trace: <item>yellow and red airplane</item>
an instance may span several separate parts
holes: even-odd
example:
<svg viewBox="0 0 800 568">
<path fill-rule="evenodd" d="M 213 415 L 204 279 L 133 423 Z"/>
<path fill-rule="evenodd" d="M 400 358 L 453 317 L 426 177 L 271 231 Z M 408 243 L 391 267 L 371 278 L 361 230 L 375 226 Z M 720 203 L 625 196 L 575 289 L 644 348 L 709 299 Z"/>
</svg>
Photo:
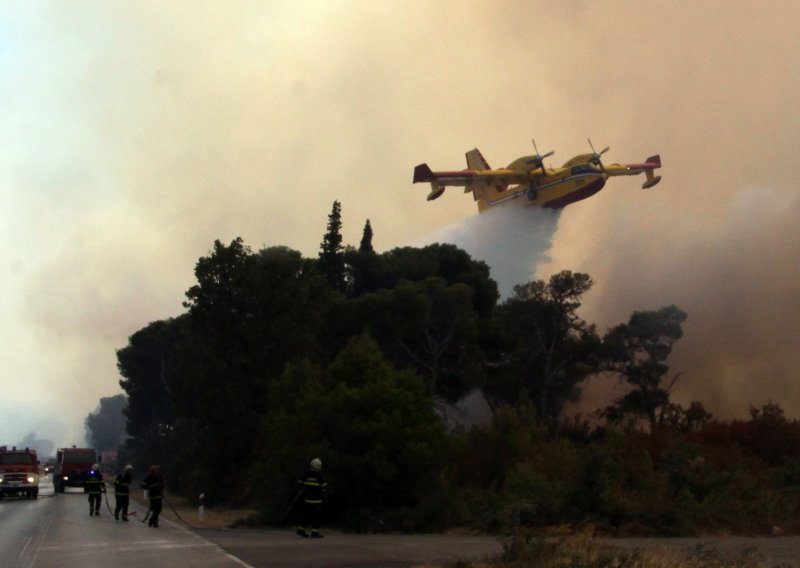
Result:
<svg viewBox="0 0 800 568">
<path fill-rule="evenodd" d="M 662 179 L 654 174 L 654 170 L 661 167 L 660 155 L 655 155 L 638 164 L 603 164 L 600 157 L 608 151 L 609 146 L 597 153 L 589 140 L 592 153 L 577 155 L 558 168 L 545 167 L 544 160 L 555 152 L 540 155 L 533 140 L 535 155 L 521 157 L 502 169 L 492 169 L 477 148 L 466 152 L 467 169 L 459 171 L 445 171 L 435 172 L 425 163 L 416 166 L 412 183 L 427 182 L 432 186 L 426 200 L 431 201 L 438 198 L 448 186 L 463 186 L 465 193 L 472 192 L 481 212 L 493 207 L 509 204 L 550 208 L 562 208 L 572 203 L 588 198 L 601 190 L 610 176 L 646 174 L 642 189 L 652 188 Z"/>
</svg>

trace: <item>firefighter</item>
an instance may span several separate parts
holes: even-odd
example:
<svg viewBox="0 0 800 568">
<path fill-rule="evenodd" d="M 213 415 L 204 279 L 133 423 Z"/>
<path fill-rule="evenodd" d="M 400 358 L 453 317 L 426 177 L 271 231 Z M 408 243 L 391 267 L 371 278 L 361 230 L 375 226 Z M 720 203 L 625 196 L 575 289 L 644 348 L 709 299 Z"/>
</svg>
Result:
<svg viewBox="0 0 800 568">
<path fill-rule="evenodd" d="M 93 464 L 92 468 L 89 473 L 86 483 L 86 491 L 88 494 L 88 498 L 90 509 L 90 516 L 100 516 L 99 512 L 102 499 L 102 494 L 106 492 L 106 489 L 102 473 L 99 464 Z"/>
<path fill-rule="evenodd" d="M 119 520 L 121 512 L 123 522 L 128 522 L 129 493 L 132 476 L 131 472 L 133 468 L 132 465 L 126 465 L 122 473 L 117 476 L 114 481 L 115 489 L 115 499 L 116 503 L 114 512 L 115 520 Z"/>
<path fill-rule="evenodd" d="M 141 483 L 140 488 L 147 489 L 150 506 L 149 513 L 150 511 L 149 526 L 158 528 L 158 518 L 163 506 L 163 500 L 164 480 L 160 472 L 160 467 L 157 465 L 151 465 L 149 469 L 148 474 Z"/>
<path fill-rule="evenodd" d="M 321 472 L 322 464 L 321 459 L 315 458 L 310 462 L 310 466 L 304 477 L 297 481 L 301 486 L 301 492 L 304 499 L 301 524 L 298 528 L 296 532 L 300 537 L 322 538 L 323 535 L 319 532 L 319 528 L 322 506 L 326 498 L 326 493 L 327 485 Z"/>
</svg>

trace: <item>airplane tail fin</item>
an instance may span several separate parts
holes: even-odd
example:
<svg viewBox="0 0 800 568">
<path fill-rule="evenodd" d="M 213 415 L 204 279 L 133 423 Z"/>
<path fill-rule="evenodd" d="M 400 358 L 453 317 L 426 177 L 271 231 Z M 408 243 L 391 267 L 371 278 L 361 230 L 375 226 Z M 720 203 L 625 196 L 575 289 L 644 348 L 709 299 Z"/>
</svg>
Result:
<svg viewBox="0 0 800 568">
<path fill-rule="evenodd" d="M 474 149 L 466 153 L 466 157 L 467 165 L 470 170 L 489 170 L 491 169 L 489 165 L 478 149 L 474 147 Z"/>
<path fill-rule="evenodd" d="M 426 163 L 424 163 L 416 166 L 414 170 L 413 183 L 424 182 L 429 182 L 436 179 L 434 173 Z"/>
<path fill-rule="evenodd" d="M 430 183 L 431 187 L 431 192 L 427 195 L 427 200 L 430 201 L 434 200 L 441 196 L 445 189 L 444 185 L 440 184 L 435 174 L 425 162 L 415 167 L 413 179 L 413 183 L 424 182 Z"/>
<path fill-rule="evenodd" d="M 646 166 L 645 171 L 646 179 L 642 186 L 642 189 L 646 189 L 651 188 L 660 182 L 661 176 L 654 175 L 654 169 L 661 167 L 661 162 L 660 155 L 650 156 L 646 161 Z"/>
</svg>

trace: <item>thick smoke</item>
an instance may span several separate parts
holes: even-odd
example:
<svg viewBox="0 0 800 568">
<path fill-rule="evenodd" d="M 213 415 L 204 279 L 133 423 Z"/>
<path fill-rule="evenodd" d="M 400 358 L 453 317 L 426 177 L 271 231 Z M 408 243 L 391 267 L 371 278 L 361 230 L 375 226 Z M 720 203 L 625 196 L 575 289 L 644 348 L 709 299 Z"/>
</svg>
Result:
<svg viewBox="0 0 800 568">
<path fill-rule="evenodd" d="M 166 11 L 157 3 L 95 3 L 89 17 L 62 3 L 18 3 L 0 15 L 0 28 L 10 40 L 0 62 L 10 88 L 3 95 L 4 152 L 0 153 L 0 188 L 5 200 L 0 312 L 6 332 L 0 366 L 8 383 L 5 444 L 33 431 L 58 443 L 78 443 L 84 418 L 101 397 L 119 393 L 114 351 L 148 321 L 177 315 L 195 263 L 220 238 L 224 243 L 239 235 L 251 246 L 284 244 L 315 256 L 333 200 L 344 203 L 346 242 L 358 242 L 364 218 L 373 222 L 376 249 L 387 250 L 469 214 L 471 218 L 427 239 L 455 242 L 490 264 L 505 296 L 518 283 L 565 269 L 590 273 L 597 283 L 586 299 L 584 318 L 603 329 L 627 319 L 631 311 L 675 303 L 690 313 L 685 336 L 677 345 L 672 367 L 687 373 L 684 386 L 719 413 L 746 413 L 747 403 L 780 399 L 789 415 L 798 416 L 797 366 L 798 240 L 795 172 L 800 92 L 796 63 L 800 57 L 800 4 L 742 1 L 723 10 L 704 2 L 539 4 L 513 2 L 503 11 L 483 2 L 455 11 L 439 3 L 368 2 L 342 3 L 199 3 L 175 0 Z M 585 137 L 612 148 L 609 161 L 639 161 L 657 152 L 662 154 L 664 181 L 652 192 L 638 192 L 638 180 L 614 180 L 605 191 L 540 224 L 530 218 L 539 212 L 506 210 L 501 215 L 521 218 L 497 223 L 456 194 L 426 205 L 425 188 L 411 185 L 412 166 L 425 160 L 435 169 L 459 168 L 459 153 L 478 144 L 496 168 L 531 150 L 526 140 L 535 135 L 541 147 L 556 150 L 559 162 L 586 150 Z M 771 191 L 732 211 L 729 206 L 745 187 L 770 187 Z M 40 425 L 39 414 L 64 422 L 58 430 Z M 780 204 L 776 211 L 758 209 L 770 203 Z"/>
<path fill-rule="evenodd" d="M 797 263 L 800 240 L 797 218 L 800 213 L 800 199 L 797 194 L 753 188 L 736 192 L 729 201 L 721 202 L 713 215 L 687 208 L 682 215 L 669 215 L 646 201 L 654 196 L 598 200 L 586 209 L 567 209 L 552 252 L 553 262 L 541 268 L 549 272 L 571 269 L 589 273 L 598 284 L 587 294 L 581 313 L 586 320 L 597 324 L 600 334 L 616 324 L 626 322 L 633 311 L 654 310 L 673 303 L 688 313 L 683 338 L 677 342 L 669 360 L 670 374 L 683 373 L 673 395 L 677 402 L 701 401 L 719 418 L 746 417 L 750 405 L 759 406 L 771 401 L 779 402 L 789 416 L 796 416 L 800 403 L 800 389 L 796 386 L 800 359 L 797 349 L 797 322 L 800 317 L 800 270 Z M 599 406 L 620 392 L 609 392 L 615 385 L 594 385 L 590 392 Z M 589 215 L 601 216 L 605 204 L 605 218 L 611 222 L 605 227 L 586 219 Z M 682 189 L 667 180 L 659 190 L 673 193 Z M 590 226 L 592 238 L 585 238 Z M 582 235 L 583 246 L 576 246 Z"/>
</svg>

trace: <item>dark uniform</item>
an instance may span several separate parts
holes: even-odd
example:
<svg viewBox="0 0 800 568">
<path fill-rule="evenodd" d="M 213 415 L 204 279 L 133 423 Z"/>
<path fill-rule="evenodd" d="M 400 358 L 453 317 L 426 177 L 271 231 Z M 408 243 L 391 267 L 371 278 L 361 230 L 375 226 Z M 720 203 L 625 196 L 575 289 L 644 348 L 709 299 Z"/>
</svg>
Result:
<svg viewBox="0 0 800 568">
<path fill-rule="evenodd" d="M 114 515 L 116 520 L 119 520 L 121 512 L 123 521 L 128 521 L 128 514 L 130 487 L 132 477 L 131 472 L 131 466 L 126 466 L 122 474 L 117 475 L 114 483 L 115 487 L 115 499 L 116 503 Z"/>
<path fill-rule="evenodd" d="M 303 499 L 304 499 L 301 525 L 297 528 L 297 534 L 304 537 L 321 538 L 319 528 L 322 506 L 326 498 L 326 494 L 327 484 L 321 472 L 321 463 L 319 459 L 314 459 L 304 477 L 297 481 L 301 485 Z"/>
<path fill-rule="evenodd" d="M 150 503 L 150 511 L 149 526 L 158 528 L 158 518 L 163 506 L 163 495 L 164 481 L 158 466 L 151 466 L 148 474 L 144 479 L 140 487 L 148 490 L 148 494 Z"/>
<path fill-rule="evenodd" d="M 99 511 L 102 500 L 102 495 L 106 490 L 103 476 L 97 465 L 90 470 L 86 483 L 86 492 L 88 493 L 88 497 L 90 509 L 90 516 L 99 516 Z"/>
</svg>

